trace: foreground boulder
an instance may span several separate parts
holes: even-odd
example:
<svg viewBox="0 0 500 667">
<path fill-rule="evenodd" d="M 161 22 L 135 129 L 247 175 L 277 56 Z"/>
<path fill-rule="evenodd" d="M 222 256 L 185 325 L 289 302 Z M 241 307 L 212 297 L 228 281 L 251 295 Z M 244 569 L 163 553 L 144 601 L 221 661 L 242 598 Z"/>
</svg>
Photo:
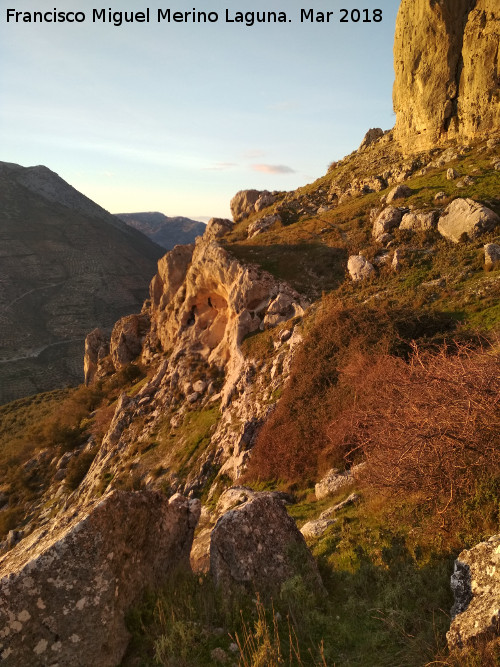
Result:
<svg viewBox="0 0 500 667">
<path fill-rule="evenodd" d="M 484 233 L 493 230 L 496 225 L 500 224 L 500 217 L 493 211 L 487 207 L 471 199 L 465 199 L 459 198 L 451 202 L 445 210 L 438 223 L 438 232 L 447 239 L 455 243 L 461 242 L 465 234 L 468 239 L 473 239 L 478 237 Z"/>
<path fill-rule="evenodd" d="M 281 500 L 263 493 L 221 516 L 212 532 L 210 551 L 210 569 L 216 585 L 222 588 L 228 594 L 244 591 L 251 593 L 257 591 L 266 596 L 279 593 L 281 584 L 295 576 L 301 575 L 305 584 L 308 588 L 317 592 L 323 592 L 323 585 L 315 562 L 295 522 L 287 513 Z"/>
<path fill-rule="evenodd" d="M 169 571 L 180 566 L 189 567 L 189 556 L 194 530 L 199 514 L 199 501 L 190 501 L 177 494 L 169 500 L 161 493 L 114 491 L 98 501 L 94 501 L 76 516 L 70 515 L 56 521 L 49 532 L 38 531 L 21 542 L 0 561 L 0 656 L 3 665 L 10 666 L 108 667 L 115 667 L 123 657 L 129 639 L 124 620 L 125 612 L 139 600 L 144 590 L 158 587 L 164 580 Z"/>
<path fill-rule="evenodd" d="M 490 639 L 500 634 L 500 535 L 496 535 L 486 542 L 482 542 L 471 549 L 462 551 L 455 562 L 454 572 L 451 578 L 451 586 L 455 599 L 455 603 L 451 611 L 452 619 L 451 627 L 447 635 L 448 645 L 452 648 L 456 647 L 461 648 L 477 640 Z"/>
</svg>

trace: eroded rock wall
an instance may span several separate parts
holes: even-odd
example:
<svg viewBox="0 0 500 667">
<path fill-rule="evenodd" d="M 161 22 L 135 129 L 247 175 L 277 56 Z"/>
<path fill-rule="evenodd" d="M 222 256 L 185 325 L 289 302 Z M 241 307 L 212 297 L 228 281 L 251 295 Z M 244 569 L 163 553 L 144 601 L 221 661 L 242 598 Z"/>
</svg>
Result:
<svg viewBox="0 0 500 667">
<path fill-rule="evenodd" d="M 469 139 L 500 130 L 500 60 L 499 56 L 500 12 L 497 0 L 402 0 L 397 19 L 394 48 L 395 80 L 393 94 L 394 109 L 397 116 L 395 135 L 405 153 L 409 153 L 432 148 L 453 138 Z"/>
</svg>

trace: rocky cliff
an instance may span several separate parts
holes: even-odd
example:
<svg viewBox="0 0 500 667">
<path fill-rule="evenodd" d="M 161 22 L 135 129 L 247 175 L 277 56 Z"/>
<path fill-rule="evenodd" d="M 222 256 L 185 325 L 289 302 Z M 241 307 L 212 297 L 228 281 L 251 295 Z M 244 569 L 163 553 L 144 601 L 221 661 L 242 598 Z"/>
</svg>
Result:
<svg viewBox="0 0 500 667">
<path fill-rule="evenodd" d="M 217 240 L 234 226 L 229 220 L 211 219 L 203 236 L 193 245 L 176 247 L 158 262 L 158 272 L 151 282 L 150 297 L 140 314 L 121 318 L 114 328 L 109 342 L 96 330 L 87 338 L 85 362 L 87 384 L 115 372 L 138 359 L 149 368 L 149 380 L 132 399 L 123 394 L 116 408 L 113 420 L 97 456 L 78 493 L 90 499 L 106 474 L 119 477 L 128 465 L 139 464 L 141 457 L 137 450 L 137 441 L 146 442 L 160 432 L 164 435 L 182 430 L 197 413 L 216 411 L 215 424 L 204 451 L 195 451 L 189 463 L 187 475 L 179 475 L 178 452 L 160 446 L 163 474 L 156 480 L 158 484 L 168 482 L 173 490 L 199 491 L 216 472 L 236 479 L 247 456 L 253 435 L 260 421 L 269 412 L 273 394 L 283 383 L 287 367 L 285 362 L 300 337 L 293 329 L 309 304 L 294 289 L 253 265 L 245 265 L 233 257 Z M 252 333 L 269 331 L 288 321 L 289 325 L 277 333 L 273 353 L 267 363 L 244 358 L 241 347 L 243 340 Z"/>
<path fill-rule="evenodd" d="M 394 109 L 397 116 L 395 136 L 406 153 L 429 149 L 450 139 L 459 138 L 466 140 L 498 130 L 500 123 L 500 14 L 497 0 L 402 0 L 397 19 L 394 48 L 395 81 L 393 95 Z"/>
</svg>

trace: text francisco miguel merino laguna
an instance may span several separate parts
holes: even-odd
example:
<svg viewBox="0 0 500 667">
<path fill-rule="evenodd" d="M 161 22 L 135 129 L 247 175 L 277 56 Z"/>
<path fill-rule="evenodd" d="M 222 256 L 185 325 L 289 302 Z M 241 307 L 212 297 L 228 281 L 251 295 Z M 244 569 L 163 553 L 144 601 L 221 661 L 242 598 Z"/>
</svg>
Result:
<svg viewBox="0 0 500 667">
<path fill-rule="evenodd" d="M 26 11 L 10 8 L 6 10 L 5 18 L 7 23 L 82 23 L 88 20 L 94 23 L 108 23 L 116 27 L 126 23 L 149 23 L 150 21 L 174 23 L 218 23 L 220 19 L 219 13 L 215 11 L 199 11 L 194 8 L 190 11 L 175 11 L 169 8 L 155 10 L 156 14 L 148 8 L 141 11 L 115 11 L 111 9 L 93 9 L 92 14 L 81 11 L 60 11 L 56 8 L 49 11 Z M 226 8 L 222 21 L 228 23 L 239 23 L 249 26 L 259 23 L 287 23 L 293 21 L 284 11 L 233 11 Z M 298 19 L 302 22 L 328 23 L 335 21 L 334 11 L 323 12 L 312 9 L 300 9 Z"/>
</svg>

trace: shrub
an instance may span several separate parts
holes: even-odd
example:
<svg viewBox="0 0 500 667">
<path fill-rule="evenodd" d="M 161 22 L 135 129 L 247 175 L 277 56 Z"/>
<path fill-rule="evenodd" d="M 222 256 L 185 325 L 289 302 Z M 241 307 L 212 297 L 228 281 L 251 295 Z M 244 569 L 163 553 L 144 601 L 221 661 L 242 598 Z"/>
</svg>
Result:
<svg viewBox="0 0 500 667">
<path fill-rule="evenodd" d="M 277 406 L 261 430 L 254 448 L 247 475 L 251 479 L 281 479 L 293 482 L 315 477 L 319 470 L 336 465 L 344 465 L 344 451 L 331 447 L 326 432 L 331 421 L 350 407 L 357 391 L 355 386 L 345 383 L 338 385 L 339 371 L 358 353 L 383 354 L 391 353 L 405 357 L 412 353 L 410 342 L 414 338 L 431 336 L 449 326 L 449 320 L 438 315 L 431 316 L 417 315 L 411 311 L 368 307 L 345 307 L 335 299 L 326 299 L 322 310 L 318 315 L 294 361 L 293 370 Z"/>
<path fill-rule="evenodd" d="M 453 353 L 444 345 L 439 352 L 421 351 L 416 347 L 408 363 L 389 354 L 370 359 L 361 353 L 342 369 L 340 384 L 357 388 L 356 404 L 329 425 L 328 436 L 332 444 L 350 452 L 361 450 L 368 463 L 366 478 L 372 485 L 398 491 L 420 491 L 435 499 L 445 494 L 449 504 L 456 496 L 473 495 L 477 480 L 500 470 L 500 360 L 498 355 L 460 345 Z"/>
</svg>

